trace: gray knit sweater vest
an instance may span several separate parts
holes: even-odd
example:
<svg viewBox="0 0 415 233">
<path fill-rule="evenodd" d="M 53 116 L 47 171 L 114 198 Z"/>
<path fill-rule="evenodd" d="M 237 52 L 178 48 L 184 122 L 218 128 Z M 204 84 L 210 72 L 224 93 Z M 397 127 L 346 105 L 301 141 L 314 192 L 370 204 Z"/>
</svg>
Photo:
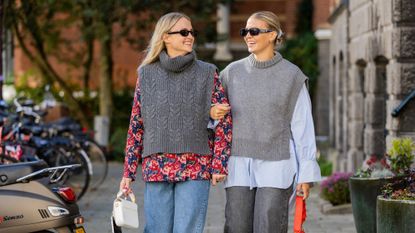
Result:
<svg viewBox="0 0 415 233">
<path fill-rule="evenodd" d="M 216 68 L 214 65 L 197 60 L 194 52 L 181 56 L 170 58 L 164 50 L 159 56 L 159 60 L 153 63 L 140 67 L 139 72 L 141 96 L 141 109 L 144 128 L 142 157 L 146 157 L 153 154 L 160 153 L 193 153 L 206 155 L 211 154 L 208 144 L 208 132 L 207 127 L 209 120 L 209 116 L 214 79 L 214 75 Z"/>
<path fill-rule="evenodd" d="M 255 60 L 253 53 L 248 57 L 232 63 L 225 68 L 221 73 L 222 82 L 225 87 L 230 103 L 232 111 L 233 123 L 232 152 L 232 156 L 241 156 L 264 160 L 278 161 L 290 158 L 289 141 L 291 134 L 290 126 L 293 113 L 299 93 L 307 78 L 300 70 L 297 66 L 282 58 L 281 54 L 278 53 L 270 60 L 262 62 Z"/>
</svg>

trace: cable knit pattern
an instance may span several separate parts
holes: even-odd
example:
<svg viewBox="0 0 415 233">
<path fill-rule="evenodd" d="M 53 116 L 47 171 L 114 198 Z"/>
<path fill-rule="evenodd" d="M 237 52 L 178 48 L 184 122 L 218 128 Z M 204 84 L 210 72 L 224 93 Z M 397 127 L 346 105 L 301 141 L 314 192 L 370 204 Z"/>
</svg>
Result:
<svg viewBox="0 0 415 233">
<path fill-rule="evenodd" d="M 206 155 L 191 153 L 181 153 L 177 154 L 165 153 L 161 153 L 148 156 L 142 159 L 142 177 L 145 182 L 159 182 L 163 181 L 170 182 L 179 182 L 189 180 L 207 180 L 211 178 L 211 174 L 227 174 L 227 162 L 230 155 L 230 151 L 232 135 L 232 123 L 231 114 L 227 114 L 224 118 L 220 120 L 209 140 L 209 147 L 213 154 Z M 143 135 L 144 133 L 143 120 L 141 112 L 141 95 L 139 78 L 136 85 L 129 127 L 127 137 L 125 152 L 124 177 L 128 177 L 135 181 L 137 169 L 143 151 Z M 219 80 L 219 76 L 215 72 L 214 79 L 214 87 L 211 94 L 211 104 L 227 104 L 229 103 L 225 95 L 224 89 Z"/>
<path fill-rule="evenodd" d="M 255 158 L 256 159 L 278 161 L 290 158 L 289 144 L 289 140 L 291 136 L 290 125 L 291 120 L 298 95 L 307 78 L 300 70 L 297 66 L 282 58 L 282 56 L 277 52 L 274 57 L 267 61 L 257 61 L 252 53 L 248 57 L 232 63 L 225 68 L 221 73 L 222 82 L 228 95 L 229 100 L 232 107 L 233 127 L 232 155 Z"/>
<path fill-rule="evenodd" d="M 143 157 L 158 153 L 186 153 L 211 154 L 208 145 L 208 132 L 206 128 L 209 120 L 209 113 L 211 101 L 211 94 L 213 86 L 213 79 L 216 69 L 213 65 L 197 60 L 194 52 L 181 56 L 170 58 L 164 50 L 159 57 L 159 61 L 144 66 L 139 69 L 140 84 L 142 89 L 142 104 L 143 124 L 146 129 L 143 142 Z"/>
</svg>

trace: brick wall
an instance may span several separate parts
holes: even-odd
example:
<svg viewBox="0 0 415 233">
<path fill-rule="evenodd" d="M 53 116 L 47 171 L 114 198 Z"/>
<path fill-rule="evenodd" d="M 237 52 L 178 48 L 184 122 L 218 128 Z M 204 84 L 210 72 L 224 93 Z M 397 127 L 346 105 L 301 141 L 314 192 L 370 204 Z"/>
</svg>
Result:
<svg viewBox="0 0 415 233">
<path fill-rule="evenodd" d="M 299 0 L 261 0 L 257 1 L 249 0 L 235 0 L 231 6 L 230 15 L 230 23 L 231 41 L 238 43 L 243 43 L 242 39 L 239 35 L 239 29 L 245 27 L 246 21 L 250 15 L 258 11 L 271 11 L 277 15 L 280 19 L 283 30 L 286 34 L 289 37 L 294 35 L 296 21 L 297 7 Z"/>
<path fill-rule="evenodd" d="M 231 35 L 231 41 L 237 44 L 244 44 L 242 39 L 239 35 L 239 29 L 245 26 L 246 21 L 251 14 L 257 11 L 268 10 L 277 14 L 280 18 L 282 24 L 283 30 L 288 37 L 293 36 L 296 22 L 297 6 L 300 0 L 261 0 L 257 1 L 249 0 L 235 0 L 232 5 L 230 13 Z M 134 88 L 136 80 L 136 71 L 143 52 L 133 48 L 124 40 L 120 40 L 113 43 L 113 53 L 114 69 L 113 77 L 115 90 L 128 86 Z M 24 74 L 28 74 L 27 71 L 31 70 L 33 66 L 31 63 L 17 46 L 15 50 L 14 64 L 15 76 L 18 77 Z M 65 66 L 56 61 L 51 60 L 52 66 L 56 68 L 57 72 L 63 76 L 69 81 L 81 84 L 81 81 L 76 79 L 81 74 L 81 69 L 76 67 L 75 68 Z M 99 56 L 99 48 L 97 43 L 97 48 L 94 57 L 94 61 L 91 70 L 91 78 L 90 85 L 93 89 L 98 87 L 99 83 L 98 79 L 99 71 L 99 66 L 98 62 Z M 79 33 L 71 29 L 65 29 L 69 39 L 79 39 Z M 29 79 L 34 87 L 38 82 L 35 80 L 41 80 L 33 73 Z M 118 29 L 114 27 L 114 34 L 116 34 Z"/>
<path fill-rule="evenodd" d="M 318 29 L 319 28 L 329 28 L 330 26 L 328 22 L 328 18 L 330 15 L 330 10 L 331 2 L 327 0 L 313 0 L 314 7 L 313 22 L 313 29 L 314 31 Z"/>
</svg>

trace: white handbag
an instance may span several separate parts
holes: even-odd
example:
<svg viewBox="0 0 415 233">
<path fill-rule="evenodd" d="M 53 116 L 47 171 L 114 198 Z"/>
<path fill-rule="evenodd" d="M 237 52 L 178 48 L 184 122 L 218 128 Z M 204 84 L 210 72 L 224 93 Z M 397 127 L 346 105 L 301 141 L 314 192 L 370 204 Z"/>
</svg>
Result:
<svg viewBox="0 0 415 233">
<path fill-rule="evenodd" d="M 122 192 L 119 192 L 113 204 L 113 214 L 114 220 L 117 226 L 121 227 L 130 228 L 138 228 L 139 226 L 138 213 L 137 205 L 135 202 L 135 197 L 133 193 L 132 192 L 127 196 L 130 197 L 131 201 L 127 199 Z"/>
</svg>

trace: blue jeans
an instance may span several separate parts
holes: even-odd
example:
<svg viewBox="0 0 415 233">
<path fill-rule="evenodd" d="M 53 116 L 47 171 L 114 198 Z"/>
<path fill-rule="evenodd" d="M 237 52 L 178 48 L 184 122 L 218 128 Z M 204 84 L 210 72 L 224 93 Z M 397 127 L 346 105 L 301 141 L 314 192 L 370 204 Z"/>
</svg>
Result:
<svg viewBox="0 0 415 233">
<path fill-rule="evenodd" d="M 144 232 L 147 233 L 202 233 L 204 227 L 207 209 L 210 184 L 209 180 L 193 180 L 189 181 L 175 183 L 163 182 L 146 182 L 144 198 L 144 209 L 146 221 Z"/>
</svg>

